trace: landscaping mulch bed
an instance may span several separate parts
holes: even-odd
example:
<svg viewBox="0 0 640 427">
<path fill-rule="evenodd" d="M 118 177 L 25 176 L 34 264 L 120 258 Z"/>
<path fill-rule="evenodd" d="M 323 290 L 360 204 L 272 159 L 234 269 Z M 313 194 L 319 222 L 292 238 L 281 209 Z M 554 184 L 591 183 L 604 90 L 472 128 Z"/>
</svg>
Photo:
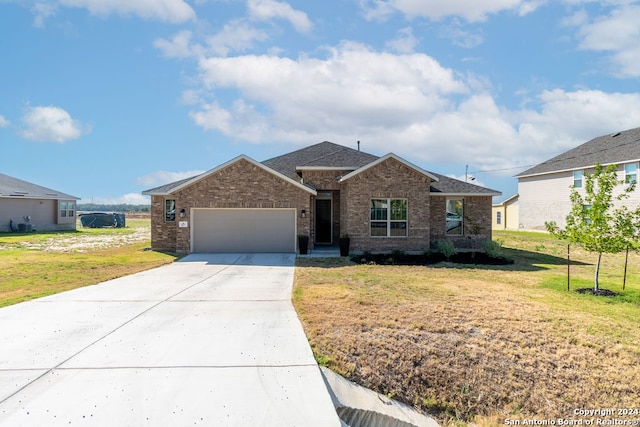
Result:
<svg viewBox="0 0 640 427">
<path fill-rule="evenodd" d="M 597 291 L 592 288 L 581 288 L 576 290 L 576 292 L 583 294 L 590 294 L 598 296 L 612 297 L 621 296 L 621 294 L 616 292 L 605 289 L 598 289 Z"/>
<path fill-rule="evenodd" d="M 440 253 L 436 252 L 431 252 L 423 254 L 415 254 L 397 253 L 396 252 L 389 254 L 371 254 L 367 253 L 350 257 L 351 261 L 361 264 L 394 265 L 432 265 L 444 262 L 456 264 L 487 265 L 504 265 L 513 264 L 514 261 L 503 256 L 493 257 L 483 252 L 461 252 L 451 256 L 448 259 Z"/>
</svg>

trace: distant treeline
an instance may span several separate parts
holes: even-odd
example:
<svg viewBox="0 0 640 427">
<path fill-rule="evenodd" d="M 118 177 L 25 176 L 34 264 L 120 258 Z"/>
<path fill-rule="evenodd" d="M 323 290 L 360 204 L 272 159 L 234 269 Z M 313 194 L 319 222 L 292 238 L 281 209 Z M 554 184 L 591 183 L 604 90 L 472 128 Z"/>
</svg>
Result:
<svg viewBox="0 0 640 427">
<path fill-rule="evenodd" d="M 107 205 L 103 204 L 77 204 L 77 211 L 100 212 L 109 212 L 132 213 L 146 213 L 150 212 L 150 205 L 115 204 Z"/>
</svg>

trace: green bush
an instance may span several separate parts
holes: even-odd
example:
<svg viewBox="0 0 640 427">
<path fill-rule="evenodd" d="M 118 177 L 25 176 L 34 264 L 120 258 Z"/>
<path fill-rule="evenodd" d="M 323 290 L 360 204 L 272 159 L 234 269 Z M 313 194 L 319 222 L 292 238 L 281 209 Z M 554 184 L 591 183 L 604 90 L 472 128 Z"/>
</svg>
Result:
<svg viewBox="0 0 640 427">
<path fill-rule="evenodd" d="M 455 246 L 453 242 L 449 240 L 441 240 L 436 243 L 437 250 L 447 259 L 447 260 L 458 253 L 458 251 Z"/>
<path fill-rule="evenodd" d="M 502 243 L 498 241 L 487 239 L 483 245 L 483 249 L 485 253 L 489 256 L 493 258 L 498 258 L 503 256 Z"/>
</svg>

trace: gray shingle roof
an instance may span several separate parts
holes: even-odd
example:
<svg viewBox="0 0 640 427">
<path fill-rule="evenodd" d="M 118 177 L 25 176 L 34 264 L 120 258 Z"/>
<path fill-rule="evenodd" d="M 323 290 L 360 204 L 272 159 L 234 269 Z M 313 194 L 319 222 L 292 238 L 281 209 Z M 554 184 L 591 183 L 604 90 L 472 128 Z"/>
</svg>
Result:
<svg viewBox="0 0 640 427">
<path fill-rule="evenodd" d="M 432 172 L 429 172 L 437 177 L 439 181 L 431 183 L 431 190 L 432 194 L 436 195 L 439 193 L 449 194 L 480 195 L 500 195 L 501 192 L 452 178 Z"/>
<path fill-rule="evenodd" d="M 159 186 L 148 190 L 145 190 L 142 194 L 148 195 L 153 194 L 170 194 L 173 189 L 178 187 L 183 184 L 201 175 L 196 175 L 194 176 L 177 181 Z"/>
<path fill-rule="evenodd" d="M 348 167 L 356 169 L 372 162 L 378 159 L 378 157 L 370 154 L 326 141 L 264 161 L 263 164 L 285 175 L 294 179 L 299 179 L 296 173 L 296 167 Z"/>
<path fill-rule="evenodd" d="M 0 197 L 5 197 L 45 199 L 53 199 L 58 200 L 62 199 L 71 200 L 79 200 L 79 198 L 71 195 L 38 185 L 6 175 L 0 173 Z"/>
<path fill-rule="evenodd" d="M 326 141 L 305 148 L 263 161 L 262 164 L 296 181 L 300 178 L 297 174 L 296 167 L 320 167 L 348 168 L 351 170 L 355 170 L 374 162 L 380 158 L 374 155 Z M 431 183 L 431 190 L 434 194 L 479 195 L 500 195 L 500 192 L 475 185 L 434 173 L 427 172 L 437 177 L 440 181 Z M 144 191 L 143 194 L 169 194 L 176 188 L 198 176 L 185 179 Z"/>
<path fill-rule="evenodd" d="M 585 168 L 594 166 L 598 163 L 603 164 L 614 164 L 632 161 L 636 161 L 640 159 L 640 128 L 633 129 L 602 136 L 593 139 L 579 146 L 533 167 L 517 175 L 519 177 L 542 174 L 558 171 Z"/>
</svg>

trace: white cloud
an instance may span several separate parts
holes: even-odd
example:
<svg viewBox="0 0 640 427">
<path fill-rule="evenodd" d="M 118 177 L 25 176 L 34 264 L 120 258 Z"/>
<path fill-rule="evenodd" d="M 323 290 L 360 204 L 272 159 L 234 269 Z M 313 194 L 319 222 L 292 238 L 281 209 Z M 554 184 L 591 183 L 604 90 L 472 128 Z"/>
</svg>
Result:
<svg viewBox="0 0 640 427">
<path fill-rule="evenodd" d="M 235 51 L 242 51 L 253 47 L 255 41 L 264 41 L 268 39 L 267 33 L 261 30 L 252 27 L 242 21 L 236 20 L 225 25 L 218 33 L 207 38 L 207 43 L 209 47 L 209 51 L 221 55 L 226 55 L 230 52 Z"/>
<path fill-rule="evenodd" d="M 151 188 L 174 182 L 202 174 L 205 171 L 195 170 L 190 171 L 178 172 L 160 171 L 156 171 L 138 178 L 136 180 L 136 184 L 147 188 Z"/>
<path fill-rule="evenodd" d="M 57 8 L 56 4 L 50 3 L 40 2 L 36 2 L 31 9 L 35 16 L 33 25 L 38 28 L 44 27 L 44 21 L 49 17 L 55 14 Z"/>
<path fill-rule="evenodd" d="M 414 35 L 411 27 L 407 27 L 400 30 L 398 34 L 398 37 L 388 42 L 387 42 L 386 46 L 399 53 L 410 53 L 414 52 L 416 46 L 418 45 L 419 41 Z"/>
<path fill-rule="evenodd" d="M 443 67 L 431 57 L 419 53 L 399 55 L 374 51 L 360 44 L 344 43 L 329 50 L 326 58 L 299 57 L 295 59 L 272 56 L 246 56 L 204 58 L 199 61 L 202 95 L 190 115 L 196 124 L 207 130 L 218 132 L 230 138 L 256 143 L 276 141 L 304 145 L 325 140 L 348 144 L 361 139 L 365 151 L 382 154 L 390 151 L 429 163 L 460 163 L 473 165 L 474 170 L 493 170 L 533 164 L 602 134 L 637 127 L 640 120 L 640 94 L 607 93 L 593 90 L 569 91 L 561 90 L 545 91 L 533 96 L 525 108 L 510 109 L 500 106 L 489 91 L 492 87 L 473 76 L 463 76 Z M 235 100 L 229 101 L 215 97 L 218 89 L 235 91 L 239 94 Z"/>
<path fill-rule="evenodd" d="M 520 133 L 526 140 L 542 149 L 551 144 L 561 151 L 565 150 L 600 135 L 618 130 L 623 130 L 637 127 L 640 119 L 640 94 L 608 93 L 596 90 L 582 90 L 570 92 L 557 89 L 550 91 L 544 91 L 538 97 L 541 107 L 538 111 L 524 110 L 519 113 L 517 118 L 520 125 Z"/>
<path fill-rule="evenodd" d="M 463 29 L 461 24 L 458 19 L 454 19 L 450 24 L 443 26 L 440 30 L 440 36 L 447 39 L 450 39 L 452 43 L 458 46 L 469 49 L 477 46 L 483 43 L 484 39 L 481 34 L 468 31 Z"/>
<path fill-rule="evenodd" d="M 184 30 L 173 35 L 173 37 L 169 40 L 161 38 L 156 39 L 153 44 L 155 48 L 161 50 L 164 56 L 168 58 L 183 58 L 190 57 L 198 53 L 199 49 L 191 45 L 192 31 Z"/>
<path fill-rule="evenodd" d="M 270 130 L 267 118 L 255 112 L 254 106 L 248 104 L 241 100 L 236 100 L 229 111 L 222 108 L 216 103 L 204 104 L 202 110 L 189 113 L 196 124 L 207 130 L 214 130 L 233 137 L 234 138 L 250 142 L 261 142 L 263 135 L 268 134 Z"/>
<path fill-rule="evenodd" d="M 179 102 L 183 105 L 196 105 L 200 103 L 204 103 L 204 101 L 199 90 L 195 89 L 188 89 L 182 92 Z"/>
<path fill-rule="evenodd" d="M 232 52 L 243 51 L 254 47 L 254 42 L 267 40 L 269 37 L 265 31 L 252 27 L 241 20 L 235 20 L 228 23 L 217 33 L 207 37 L 203 43 L 198 43 L 193 41 L 194 35 L 190 30 L 184 30 L 175 34 L 169 39 L 159 38 L 154 41 L 154 46 L 162 52 L 165 57 L 172 58 L 178 58 L 197 57 L 205 55 L 220 55 L 225 56 Z"/>
<path fill-rule="evenodd" d="M 280 2 L 273 0 L 248 0 L 248 8 L 250 17 L 255 20 L 266 21 L 276 18 L 283 19 L 289 21 L 296 30 L 303 33 L 308 33 L 314 27 L 306 13 L 292 8 L 290 4 L 285 2 Z"/>
<path fill-rule="evenodd" d="M 586 50 L 609 52 L 614 66 L 613 73 L 622 77 L 636 77 L 640 76 L 640 36 L 640 27 L 638 23 L 640 19 L 640 5 L 624 5 L 613 9 L 609 15 L 597 17 L 590 22 L 585 22 L 584 15 L 577 15 L 574 20 L 568 22 L 580 25 L 579 34 L 581 39 L 580 48 Z"/>
<path fill-rule="evenodd" d="M 581 9 L 562 19 L 561 20 L 561 24 L 565 26 L 581 26 L 587 24 L 589 19 L 588 13 L 583 9 Z"/>
<path fill-rule="evenodd" d="M 369 19 L 384 19 L 394 11 L 398 11 L 409 17 L 422 17 L 437 20 L 447 17 L 459 17 L 471 22 L 485 21 L 488 15 L 507 10 L 513 11 L 522 16 L 532 12 L 543 2 L 539 1 L 513 0 L 432 0 L 428 1 L 420 0 L 361 0 L 360 5 L 364 10 L 365 16 Z"/>
<path fill-rule="evenodd" d="M 455 111 L 439 113 L 424 125 L 424 145 L 431 145 L 437 141 L 446 141 L 446 147 L 433 152 L 436 162 L 446 161 L 448 156 L 459 162 L 473 163 L 475 167 L 485 170 L 490 170 L 535 164 L 603 134 L 637 127 L 640 116 L 640 94 L 605 93 L 600 91 L 581 91 L 569 92 L 561 90 L 545 91 L 538 95 L 535 108 L 516 110 L 500 109 L 490 95 L 473 95 L 461 103 Z M 513 174 L 513 170 L 504 173 Z"/>
<path fill-rule="evenodd" d="M 2 115 L 0 115 L 0 128 L 6 127 L 10 125 L 11 124 L 9 120 L 8 120 Z"/>
<path fill-rule="evenodd" d="M 197 123 L 208 129 L 214 128 L 229 136 L 247 135 L 247 125 L 264 132 L 256 138 L 264 138 L 267 124 L 279 134 L 292 126 L 298 127 L 294 133 L 305 135 L 322 133 L 328 130 L 339 133 L 356 132 L 368 132 L 373 128 L 397 129 L 405 126 L 420 118 L 446 107 L 450 101 L 443 95 L 464 93 L 468 88 L 450 70 L 442 67 L 430 57 L 423 54 L 397 55 L 375 52 L 359 44 L 346 43 L 330 50 L 327 59 L 302 57 L 297 60 L 272 56 L 246 56 L 201 59 L 200 64 L 202 81 L 207 89 L 236 88 L 243 94 L 242 102 L 237 101 L 229 108 L 216 104 L 208 104 L 202 111 L 191 114 Z M 216 122 L 215 126 L 205 124 Z"/>
<path fill-rule="evenodd" d="M 23 128 L 19 133 L 23 138 L 34 141 L 63 143 L 73 139 L 77 139 L 83 134 L 90 132 L 91 128 L 72 118 L 69 113 L 60 107 L 50 106 L 38 106 L 29 108 L 22 118 Z"/>
<path fill-rule="evenodd" d="M 106 16 L 114 14 L 139 16 L 144 19 L 175 23 L 182 23 L 196 18 L 196 14 L 189 4 L 182 0 L 56 0 L 54 1 L 38 1 L 31 7 L 32 11 L 35 15 L 34 24 L 37 28 L 43 26 L 45 19 L 55 14 L 59 7 L 70 7 L 87 9 L 92 14 L 102 16 Z"/>
</svg>

